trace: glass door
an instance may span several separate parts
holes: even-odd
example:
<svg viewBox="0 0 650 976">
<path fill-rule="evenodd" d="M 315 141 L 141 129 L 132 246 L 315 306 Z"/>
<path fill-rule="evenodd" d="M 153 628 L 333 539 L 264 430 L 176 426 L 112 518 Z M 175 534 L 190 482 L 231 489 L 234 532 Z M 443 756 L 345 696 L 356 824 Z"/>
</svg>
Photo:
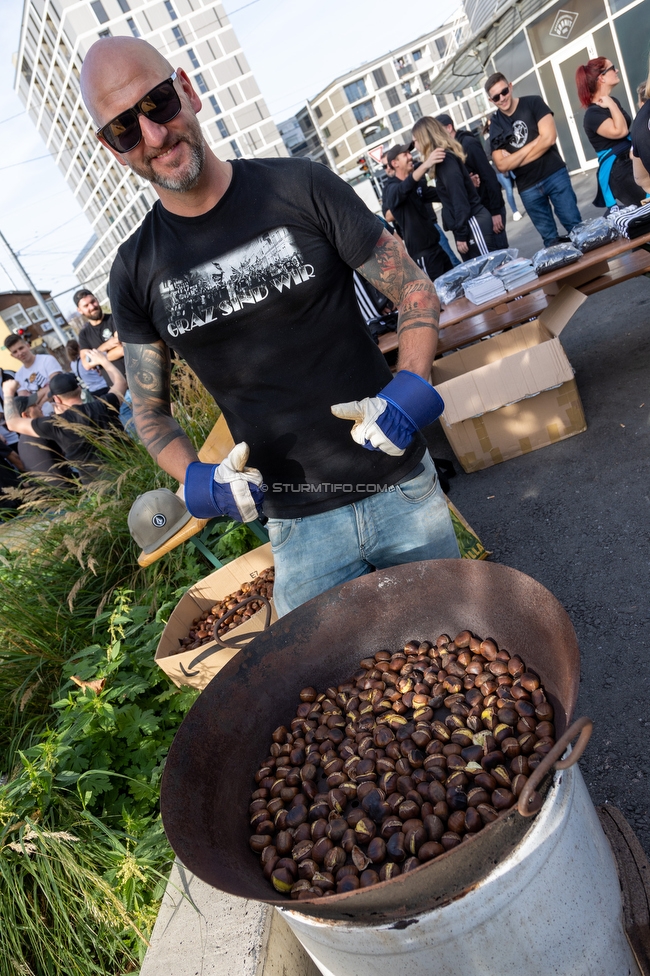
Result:
<svg viewBox="0 0 650 976">
<path fill-rule="evenodd" d="M 575 74 L 578 66 L 597 56 L 596 47 L 591 32 L 583 35 L 574 42 L 567 45 L 551 59 L 551 63 L 576 152 L 582 168 L 587 169 L 595 168 L 597 164 L 596 154 L 589 142 L 583 127 L 584 109 L 579 102 L 575 80 Z"/>
</svg>

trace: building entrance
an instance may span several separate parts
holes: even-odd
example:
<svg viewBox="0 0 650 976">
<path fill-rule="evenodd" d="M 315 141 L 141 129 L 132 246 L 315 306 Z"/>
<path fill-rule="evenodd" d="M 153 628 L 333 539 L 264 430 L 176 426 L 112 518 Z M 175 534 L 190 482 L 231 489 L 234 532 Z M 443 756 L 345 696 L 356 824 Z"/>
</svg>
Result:
<svg viewBox="0 0 650 976">
<path fill-rule="evenodd" d="M 597 167 L 596 155 L 588 140 L 583 127 L 582 121 L 584 110 L 579 102 L 575 80 L 575 74 L 578 66 L 597 56 L 596 46 L 591 32 L 580 36 L 574 43 L 568 44 L 550 60 L 569 128 L 581 169 L 588 169 Z"/>
</svg>

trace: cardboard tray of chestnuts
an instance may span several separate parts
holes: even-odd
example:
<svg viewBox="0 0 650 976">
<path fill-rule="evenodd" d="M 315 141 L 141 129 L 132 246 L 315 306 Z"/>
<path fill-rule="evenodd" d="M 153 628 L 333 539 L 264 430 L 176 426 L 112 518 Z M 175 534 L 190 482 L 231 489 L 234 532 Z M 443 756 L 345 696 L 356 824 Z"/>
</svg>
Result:
<svg viewBox="0 0 650 976">
<path fill-rule="evenodd" d="M 379 922 L 434 908 L 464 894 L 515 848 L 534 822 L 511 806 L 489 818 L 467 843 L 448 838 L 450 847 L 396 875 L 389 871 L 365 887 L 338 883 L 323 897 L 309 897 L 306 884 L 300 885 L 293 901 L 264 874 L 259 860 L 267 841 L 257 852 L 251 849 L 251 796 L 261 782 L 259 777 L 274 731 L 283 726 L 289 729 L 305 689 L 332 690 L 359 671 L 359 662 L 402 652 L 410 640 L 435 648 L 438 635 L 478 635 L 522 662 L 543 688 L 557 739 L 568 729 L 575 705 L 579 680 L 579 651 L 572 624 L 558 601 L 536 581 L 508 567 L 466 560 L 442 560 L 412 564 L 374 573 L 330 590 L 279 620 L 235 656 L 208 685 L 181 725 L 169 754 L 162 783 L 161 806 L 166 835 L 183 864 L 208 884 L 233 894 L 283 906 L 322 918 Z M 350 814 L 349 796 L 337 811 L 321 811 L 325 820 Z M 424 798 L 423 778 L 412 784 L 423 802 L 433 803 L 440 790 Z M 368 861 L 369 838 L 354 855 Z M 456 750 L 433 749 L 427 755 L 457 755 Z M 386 860 L 403 865 L 405 859 L 400 851 Z M 381 783 L 373 783 L 361 791 L 366 796 Z M 334 877 L 345 864 L 332 863 Z M 362 798 L 355 824 L 363 819 Z M 299 829 L 302 815 L 291 815 Z M 386 801 L 373 795 L 372 803 Z M 317 787 L 322 800 L 323 781 Z M 543 795 L 549 782 L 538 788 Z M 404 716 L 411 722 L 413 709 Z"/>
</svg>

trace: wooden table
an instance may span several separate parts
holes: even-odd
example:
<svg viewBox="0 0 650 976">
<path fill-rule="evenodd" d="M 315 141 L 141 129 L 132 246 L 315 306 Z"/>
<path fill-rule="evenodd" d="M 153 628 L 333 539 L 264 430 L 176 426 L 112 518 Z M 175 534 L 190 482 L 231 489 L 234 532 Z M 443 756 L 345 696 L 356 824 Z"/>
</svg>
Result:
<svg viewBox="0 0 650 976">
<path fill-rule="evenodd" d="M 510 328 L 538 315 L 547 305 L 547 296 L 556 294 L 560 286 L 567 284 L 589 295 L 650 271 L 650 252 L 641 246 L 650 242 L 650 233 L 634 240 L 620 239 L 583 255 L 577 262 L 542 276 L 490 301 L 477 305 L 464 298 L 458 299 L 442 310 L 440 321 L 440 333 L 437 356 L 500 330 Z M 398 348 L 397 333 L 388 333 L 379 338 L 379 348 L 385 354 Z"/>
</svg>

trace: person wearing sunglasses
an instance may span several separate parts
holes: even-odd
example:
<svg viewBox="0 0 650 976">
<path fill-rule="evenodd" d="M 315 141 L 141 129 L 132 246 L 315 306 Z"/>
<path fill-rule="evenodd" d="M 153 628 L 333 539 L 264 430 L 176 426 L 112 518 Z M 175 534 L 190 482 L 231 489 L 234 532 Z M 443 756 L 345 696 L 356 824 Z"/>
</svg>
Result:
<svg viewBox="0 0 650 976">
<path fill-rule="evenodd" d="M 443 402 L 428 381 L 436 349 L 439 303 L 432 282 L 347 184 L 326 167 L 303 158 L 220 159 L 206 143 L 197 115 L 202 106 L 189 77 L 142 39 L 111 37 L 95 42 L 85 57 L 81 74 L 81 92 L 97 127 L 97 136 L 122 164 L 151 182 L 159 198 L 136 231 L 119 247 L 110 276 L 111 307 L 121 339 L 138 434 L 160 466 L 183 484 L 186 506 L 198 519 L 224 515 L 252 522 L 263 509 L 274 554 L 276 577 L 274 600 L 279 616 L 337 584 L 380 568 L 423 559 L 460 557 L 452 522 L 421 429 L 440 415 Z M 170 412 L 170 348 L 185 358 L 222 410 L 236 445 L 219 465 L 200 463 L 191 443 Z M 355 297 L 354 269 L 398 308 L 399 367 L 395 380 L 365 324 Z"/>
<path fill-rule="evenodd" d="M 581 219 L 576 198 L 566 166 L 557 147 L 557 133 L 551 110 L 541 97 L 535 95 L 514 97 L 511 85 L 502 73 L 498 72 L 489 77 L 485 84 L 485 91 L 497 110 L 490 120 L 490 147 L 494 164 L 499 172 L 512 172 L 524 207 L 547 248 L 561 239 L 556 220 L 556 215 L 568 234 Z"/>
<path fill-rule="evenodd" d="M 609 58 L 597 57 L 578 67 L 575 75 L 577 90 L 580 102 L 586 109 L 583 121 L 584 130 L 590 143 L 597 155 L 599 165 L 597 175 L 597 195 L 593 202 L 595 206 L 609 208 L 618 203 L 624 206 L 639 205 L 644 193 L 635 182 L 631 157 L 631 141 L 629 133 L 631 117 L 611 93 L 620 80 L 618 70 Z"/>
</svg>

